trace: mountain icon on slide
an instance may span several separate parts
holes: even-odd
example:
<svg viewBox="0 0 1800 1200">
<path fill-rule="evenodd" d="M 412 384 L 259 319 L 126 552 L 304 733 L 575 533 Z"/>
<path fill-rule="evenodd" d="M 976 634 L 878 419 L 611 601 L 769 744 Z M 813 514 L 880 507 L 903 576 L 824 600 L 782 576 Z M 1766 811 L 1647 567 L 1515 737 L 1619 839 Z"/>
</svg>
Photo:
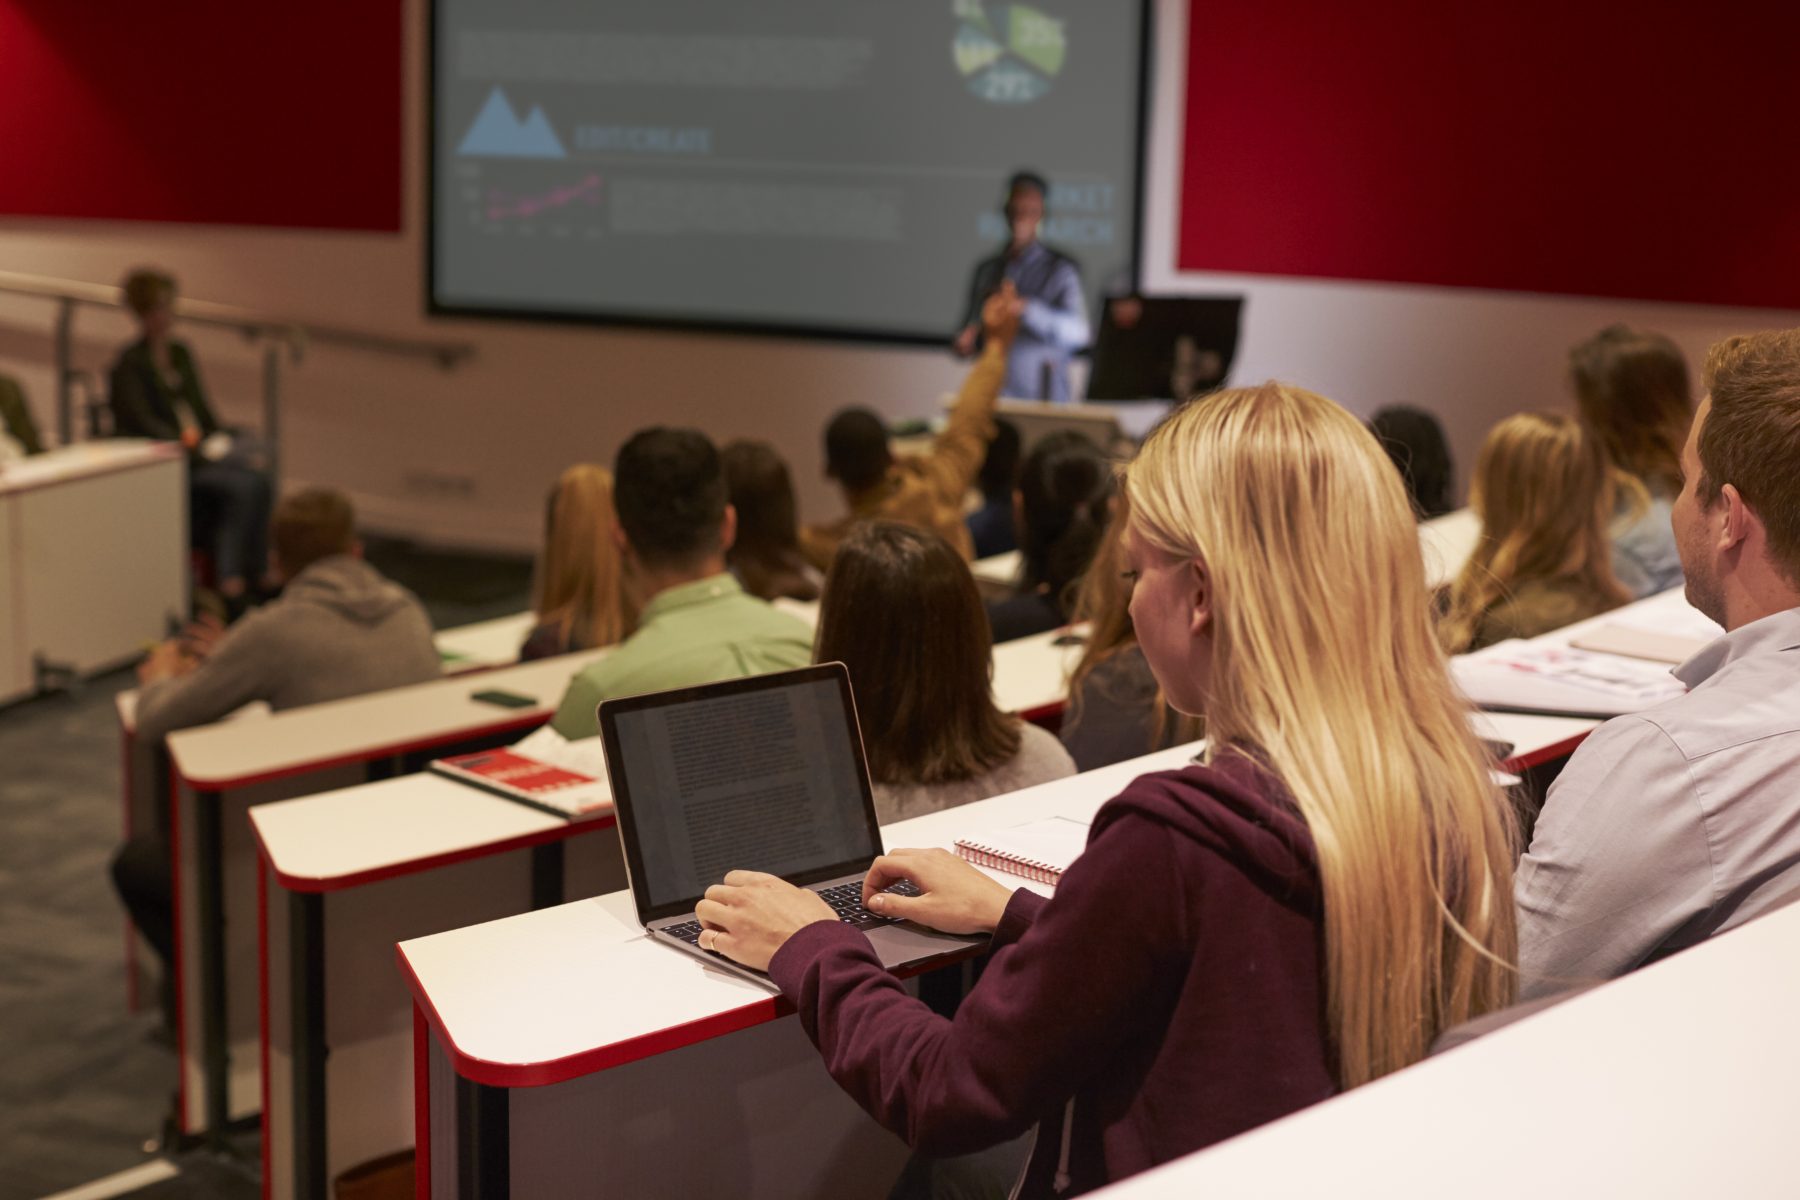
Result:
<svg viewBox="0 0 1800 1200">
<path fill-rule="evenodd" d="M 540 106 L 534 105 L 523 120 L 519 118 L 501 88 L 495 85 L 459 145 L 457 154 L 467 156 L 553 159 L 567 158 L 566 151 Z"/>
</svg>

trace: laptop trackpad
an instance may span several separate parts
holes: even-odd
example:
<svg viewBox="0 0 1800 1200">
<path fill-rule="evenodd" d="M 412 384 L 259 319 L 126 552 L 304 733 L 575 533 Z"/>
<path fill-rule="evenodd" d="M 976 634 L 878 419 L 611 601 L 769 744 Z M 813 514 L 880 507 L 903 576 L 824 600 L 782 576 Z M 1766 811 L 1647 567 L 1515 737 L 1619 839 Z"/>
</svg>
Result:
<svg viewBox="0 0 1800 1200">
<path fill-rule="evenodd" d="M 876 926 L 866 932 L 884 967 L 890 967 L 954 953 L 967 948 L 981 945 L 987 939 L 943 934 L 909 923 Z"/>
</svg>

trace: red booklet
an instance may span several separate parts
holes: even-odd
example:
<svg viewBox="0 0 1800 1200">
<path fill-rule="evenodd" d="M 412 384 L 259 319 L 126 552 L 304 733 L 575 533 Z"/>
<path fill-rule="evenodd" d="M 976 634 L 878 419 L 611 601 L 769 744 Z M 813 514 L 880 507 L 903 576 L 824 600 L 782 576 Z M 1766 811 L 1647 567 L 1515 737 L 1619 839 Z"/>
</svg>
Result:
<svg viewBox="0 0 1800 1200">
<path fill-rule="evenodd" d="M 436 760 L 429 765 L 432 771 L 544 811 L 573 820 L 609 814 L 614 810 L 607 780 L 522 755 L 506 747 Z"/>
</svg>

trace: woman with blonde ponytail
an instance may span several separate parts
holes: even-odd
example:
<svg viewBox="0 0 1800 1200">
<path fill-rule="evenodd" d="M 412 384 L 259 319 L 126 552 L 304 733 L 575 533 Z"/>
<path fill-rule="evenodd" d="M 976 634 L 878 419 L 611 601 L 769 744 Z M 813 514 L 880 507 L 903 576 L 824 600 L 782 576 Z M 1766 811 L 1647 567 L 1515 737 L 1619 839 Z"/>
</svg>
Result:
<svg viewBox="0 0 1800 1200">
<path fill-rule="evenodd" d="M 1345 410 L 1309 392 L 1274 383 L 1207 396 L 1177 413 L 1152 436 L 1126 474 L 1125 559 L 1136 638 L 1172 706 L 1207 718 L 1208 748 L 1200 763 L 1138 778 L 1098 811 L 1084 855 L 1064 874 L 1052 900 L 1009 889 L 945 852 L 898 850 L 875 861 L 864 887 L 871 908 L 949 931 L 993 933 L 990 965 L 951 1020 L 934 1015 L 883 971 L 864 937 L 807 894 L 769 876 L 735 871 L 700 906 L 703 945 L 767 971 L 793 1002 L 834 1077 L 872 1114 L 927 1155 L 962 1155 L 1036 1129 L 1022 1196 L 1075 1195 L 1192 1151 L 1418 1061 L 1441 1029 L 1511 1002 L 1515 988 L 1511 874 L 1516 852 L 1513 818 L 1450 682 L 1436 638 L 1412 513 L 1400 481 L 1374 438 Z M 883 891 L 902 878 L 915 884 L 916 898 Z"/>
</svg>

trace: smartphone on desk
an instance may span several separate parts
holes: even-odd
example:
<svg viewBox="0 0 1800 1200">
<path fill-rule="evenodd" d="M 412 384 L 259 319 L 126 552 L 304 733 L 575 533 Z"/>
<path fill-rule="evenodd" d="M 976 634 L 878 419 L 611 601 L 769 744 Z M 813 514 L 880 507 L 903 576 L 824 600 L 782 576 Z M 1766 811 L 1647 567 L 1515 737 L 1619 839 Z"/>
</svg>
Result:
<svg viewBox="0 0 1800 1200">
<path fill-rule="evenodd" d="M 501 689 L 489 689 L 471 693 L 470 699 L 477 702 L 513 709 L 535 706 L 538 702 L 536 698 L 522 694 Z"/>
</svg>

